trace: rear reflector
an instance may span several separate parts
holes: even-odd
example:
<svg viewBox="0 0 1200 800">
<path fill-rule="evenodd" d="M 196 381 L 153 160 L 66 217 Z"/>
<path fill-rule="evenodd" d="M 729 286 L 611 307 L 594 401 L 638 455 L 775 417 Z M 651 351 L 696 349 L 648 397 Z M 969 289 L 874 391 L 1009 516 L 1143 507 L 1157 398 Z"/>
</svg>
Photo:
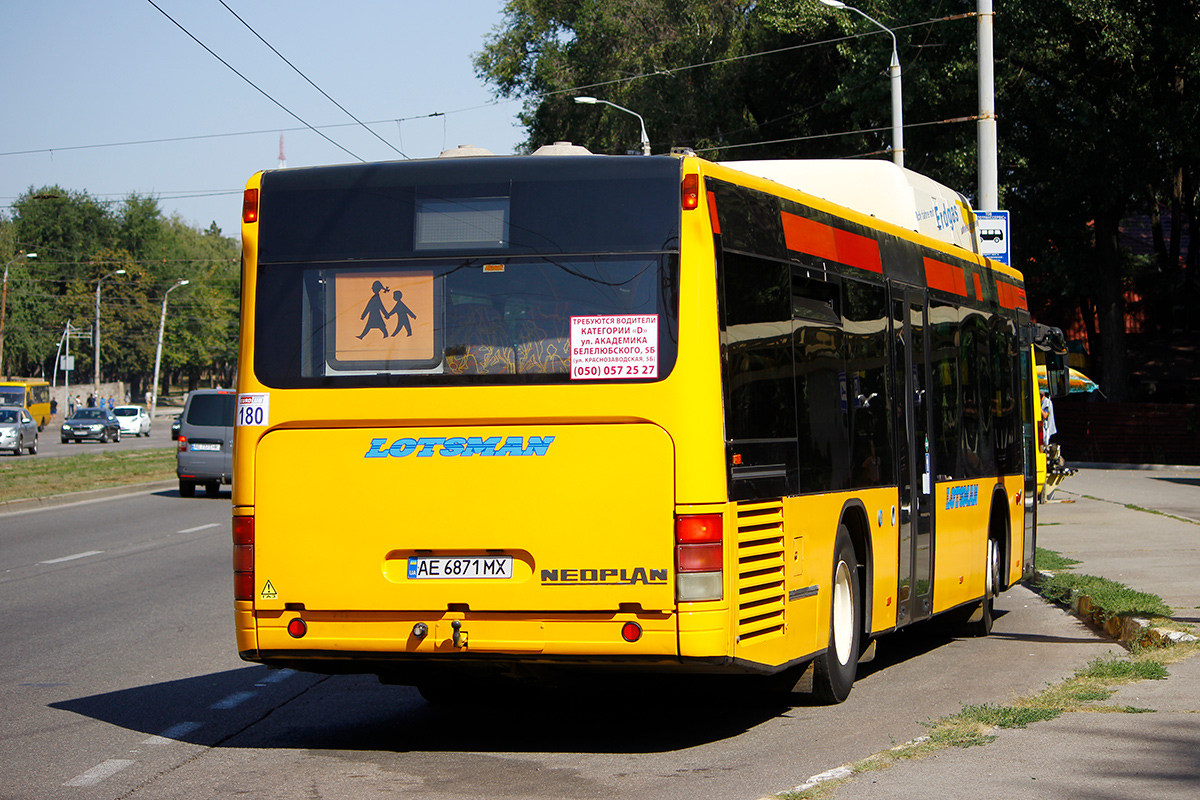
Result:
<svg viewBox="0 0 1200 800">
<path fill-rule="evenodd" d="M 235 600 L 252 600 L 254 591 L 254 574 L 251 572 L 235 572 L 234 577 Z"/>
<path fill-rule="evenodd" d="M 642 630 L 638 623 L 630 621 L 625 623 L 622 627 L 622 636 L 625 641 L 632 643 L 637 641 L 641 638 Z"/>
<path fill-rule="evenodd" d="M 295 618 L 290 620 L 287 626 L 287 630 L 290 635 L 295 638 L 302 638 L 307 632 L 307 625 L 303 619 L 299 618 Z"/>
</svg>

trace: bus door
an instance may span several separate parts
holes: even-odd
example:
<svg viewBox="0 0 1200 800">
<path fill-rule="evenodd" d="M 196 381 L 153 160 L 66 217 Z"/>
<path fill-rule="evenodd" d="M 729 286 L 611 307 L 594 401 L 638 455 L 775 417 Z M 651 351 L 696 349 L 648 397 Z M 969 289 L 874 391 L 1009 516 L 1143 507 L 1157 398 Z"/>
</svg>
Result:
<svg viewBox="0 0 1200 800">
<path fill-rule="evenodd" d="M 893 290 L 892 309 L 896 403 L 897 452 L 900 456 L 899 483 L 900 505 L 899 513 L 898 594 L 897 624 L 902 625 L 929 617 L 932 610 L 933 521 L 933 474 L 930 440 L 930 410 L 927 393 L 930 384 L 925 322 L 927 305 L 923 293 L 917 290 L 898 287 Z"/>
</svg>

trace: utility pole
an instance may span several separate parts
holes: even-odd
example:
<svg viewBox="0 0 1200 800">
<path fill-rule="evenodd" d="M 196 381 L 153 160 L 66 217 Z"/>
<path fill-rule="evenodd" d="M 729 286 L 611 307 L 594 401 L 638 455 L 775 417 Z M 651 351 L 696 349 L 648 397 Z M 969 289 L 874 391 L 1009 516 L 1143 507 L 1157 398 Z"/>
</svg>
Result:
<svg viewBox="0 0 1200 800">
<path fill-rule="evenodd" d="M 993 28 L 994 13 L 992 0 L 977 0 L 978 20 L 978 51 L 979 111 L 977 127 L 978 137 L 978 161 L 979 195 L 976 208 L 986 211 L 999 211 L 998 186 L 998 143 L 995 99 Z"/>
</svg>

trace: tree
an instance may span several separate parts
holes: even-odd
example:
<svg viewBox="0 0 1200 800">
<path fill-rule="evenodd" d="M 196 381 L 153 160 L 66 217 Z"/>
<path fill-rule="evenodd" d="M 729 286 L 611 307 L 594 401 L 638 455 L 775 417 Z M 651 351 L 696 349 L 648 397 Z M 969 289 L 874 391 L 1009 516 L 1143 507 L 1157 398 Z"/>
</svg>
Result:
<svg viewBox="0 0 1200 800">
<path fill-rule="evenodd" d="M 103 281 L 101 356 L 104 380 L 123 379 L 137 396 L 152 373 L 163 292 L 183 277 L 191 282 L 187 292 L 174 294 L 164 342 L 164 364 L 187 369 L 193 388 L 205 374 L 224 384 L 231 383 L 237 348 L 238 292 L 238 245 L 213 226 L 201 233 L 178 218 L 164 219 L 155 198 L 132 194 L 114 209 L 84 194 L 55 186 L 30 191 L 15 202 L 13 219 L 0 226 L 0 246 L 39 252 L 37 261 L 11 272 L 5 359 L 14 374 L 50 374 L 59 336 L 68 320 L 86 331 L 94 321 L 96 281 L 122 268 L 126 272 Z M 91 347 L 73 348 L 79 374 L 88 374 L 93 367 Z"/>
<path fill-rule="evenodd" d="M 1196 105 L 1180 89 L 1198 76 L 1194 43 L 1200 35 L 1200 16 L 1196 2 L 1086 0 L 1017 3 L 1008 16 L 1001 39 L 1006 53 L 1005 103 L 1012 121 L 1002 130 L 1009 152 L 1017 156 L 1009 178 L 1009 206 L 1030 236 L 1026 266 L 1034 277 L 1063 273 L 1084 302 L 1095 307 L 1101 384 L 1109 399 L 1119 401 L 1129 396 L 1124 295 L 1136 276 L 1133 261 L 1121 250 L 1120 224 L 1130 213 L 1146 213 L 1147 185 L 1155 195 L 1174 184 L 1180 171 L 1196 175 Z"/>
<path fill-rule="evenodd" d="M 1194 0 L 1011 0 L 997 8 L 996 39 L 1002 206 L 1011 209 L 1017 244 L 1016 263 L 1043 294 L 1063 292 L 1099 318 L 1091 349 L 1101 362 L 1101 383 L 1110 400 L 1128 397 L 1124 295 L 1136 283 L 1170 306 L 1181 295 L 1196 303 L 1195 249 L 1180 269 L 1183 218 L 1194 226 L 1200 171 L 1200 113 L 1192 88 L 1200 76 L 1200 2 Z M 701 0 L 689 4 L 667 0 L 509 0 L 504 21 L 475 60 L 477 71 L 501 96 L 526 98 L 521 119 L 529 131 L 528 147 L 565 137 L 599 152 L 627 152 L 636 140 L 636 121 L 621 112 L 572 105 L 571 96 L 591 93 L 642 113 L 658 153 L 670 145 L 692 145 L 708 158 L 886 157 L 890 142 L 889 64 L 891 37 L 855 14 L 824 8 L 808 0 Z M 971 195 L 976 185 L 977 58 L 973 1 L 947 0 L 934 5 L 916 0 L 871 1 L 854 4 L 896 33 L 904 76 L 906 165 Z M 1157 264 L 1142 265 L 1122 248 L 1119 225 L 1131 213 L 1149 213 L 1161 199 L 1172 211 L 1172 236 L 1161 237 Z"/>
<path fill-rule="evenodd" d="M 475 60 L 477 75 L 495 86 L 499 96 L 527 98 L 520 119 L 529 131 L 526 150 L 563 138 L 588 145 L 594 152 L 621 153 L 638 150 L 638 123 L 632 116 L 603 106 L 576 106 L 573 97 L 591 94 L 642 114 L 655 151 L 664 153 L 672 146 L 689 146 L 719 158 L 729 146 L 788 136 L 806 116 L 795 111 L 791 93 L 812 76 L 831 76 L 829 70 L 781 69 L 785 60 L 742 60 L 749 51 L 799 44 L 802 34 L 825 25 L 810 14 L 802 15 L 806 22 L 784 32 L 765 25 L 765 4 L 745 0 L 512 0 L 505 7 L 506 23 L 491 36 Z M 791 57 L 817 67 L 831 55 L 811 50 L 797 51 Z"/>
</svg>

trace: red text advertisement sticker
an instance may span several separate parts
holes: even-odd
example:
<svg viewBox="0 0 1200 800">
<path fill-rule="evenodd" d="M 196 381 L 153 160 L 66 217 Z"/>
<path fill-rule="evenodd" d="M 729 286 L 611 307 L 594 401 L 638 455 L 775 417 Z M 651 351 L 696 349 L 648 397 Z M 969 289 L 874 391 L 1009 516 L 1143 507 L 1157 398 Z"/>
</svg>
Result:
<svg viewBox="0 0 1200 800">
<path fill-rule="evenodd" d="M 611 316 L 572 316 L 571 321 L 571 378 L 575 380 L 656 378 L 658 374 L 658 315 L 615 315 Z"/>
</svg>

